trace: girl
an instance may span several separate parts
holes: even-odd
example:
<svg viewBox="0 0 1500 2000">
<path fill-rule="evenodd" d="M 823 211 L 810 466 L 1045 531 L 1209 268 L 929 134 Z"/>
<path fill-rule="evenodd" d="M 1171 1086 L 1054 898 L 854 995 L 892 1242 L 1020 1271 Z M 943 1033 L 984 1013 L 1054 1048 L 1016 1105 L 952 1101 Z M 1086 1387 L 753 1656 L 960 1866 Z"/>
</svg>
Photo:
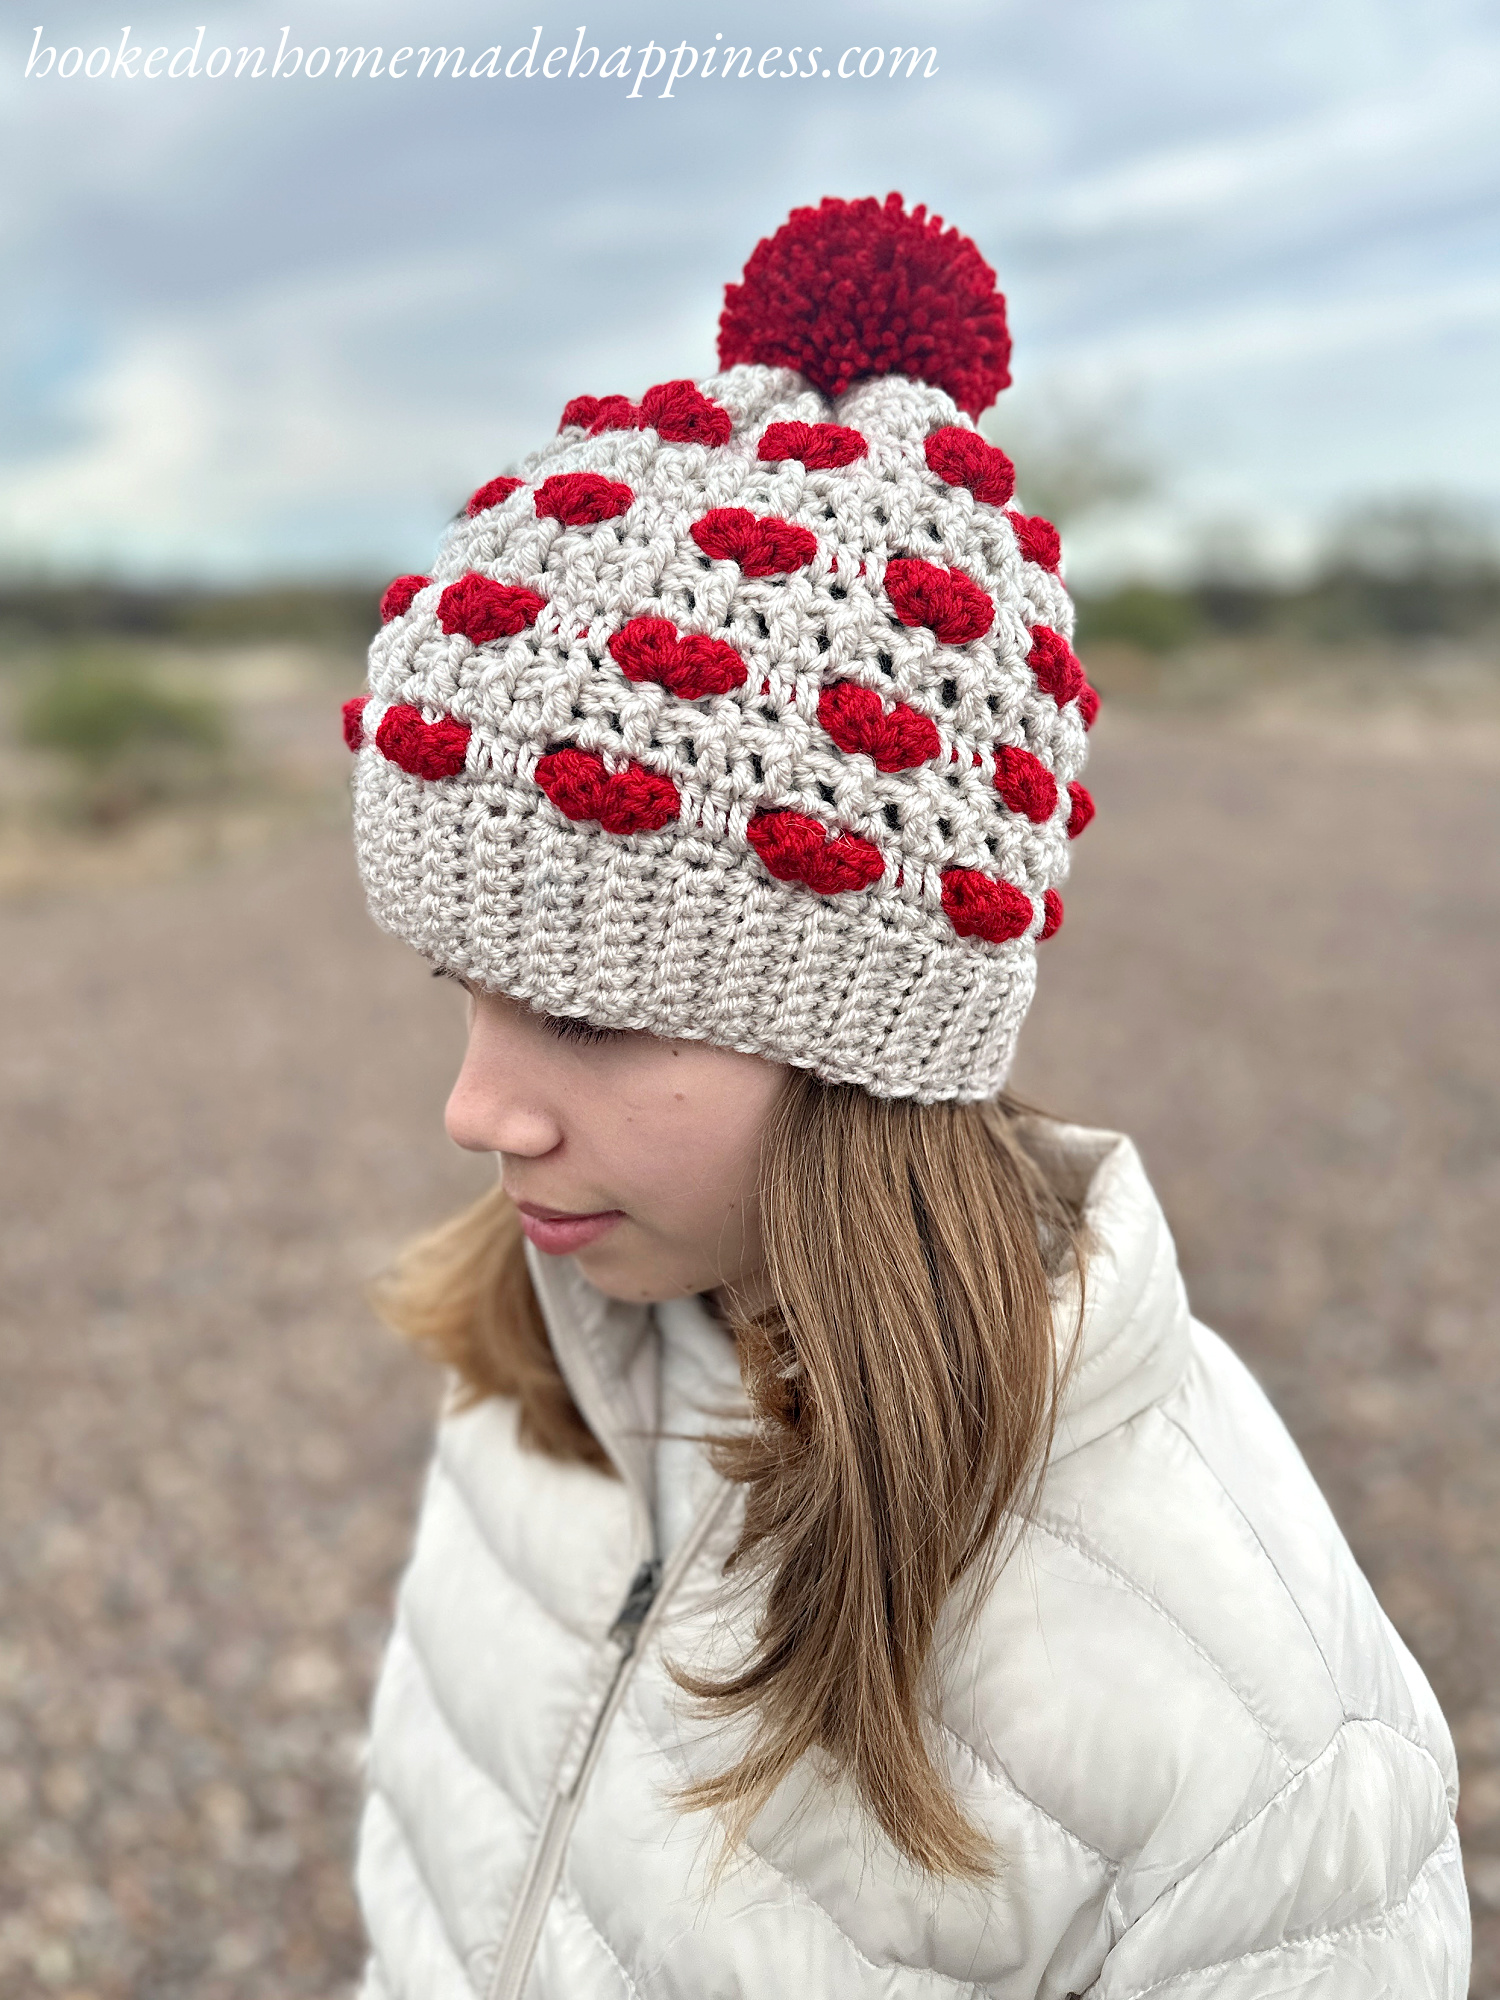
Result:
<svg viewBox="0 0 1500 2000">
<path fill-rule="evenodd" d="M 1078 778 L 1097 701 L 1073 652 L 1054 529 L 1012 507 L 1013 467 L 973 422 L 1009 379 L 1004 302 L 975 247 L 895 197 L 797 211 L 727 292 L 716 377 L 571 401 L 552 444 L 473 495 L 433 570 L 388 589 L 366 697 L 347 706 L 361 865 L 374 914 L 469 990 L 469 1051 L 447 1111 L 453 1138 L 498 1160 L 497 1190 L 412 1251 L 386 1288 L 387 1312 L 455 1375 L 375 1707 L 358 1879 L 372 1943 L 366 2000 L 782 2000 L 802 1995 L 1462 2000 L 1469 1962 L 1451 1744 L 1430 1689 L 1365 1584 L 1293 1445 L 1243 1367 L 1189 1315 L 1166 1226 L 1129 1141 L 1029 1117 L 1000 1094 L 1074 837 L 1094 810 Z"/>
</svg>

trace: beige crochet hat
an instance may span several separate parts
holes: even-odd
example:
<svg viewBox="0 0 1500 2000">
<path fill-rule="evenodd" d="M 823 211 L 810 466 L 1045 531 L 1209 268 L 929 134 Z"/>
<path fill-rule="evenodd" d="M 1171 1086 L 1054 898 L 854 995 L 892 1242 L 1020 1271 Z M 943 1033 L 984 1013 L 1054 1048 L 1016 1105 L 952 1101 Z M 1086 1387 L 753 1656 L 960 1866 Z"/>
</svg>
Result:
<svg viewBox="0 0 1500 2000">
<path fill-rule="evenodd" d="M 755 1052 L 888 1097 L 982 1099 L 1003 1084 L 1034 984 L 1036 945 L 1057 930 L 1070 841 L 1094 812 L 1079 778 L 1097 699 L 1069 645 L 1073 622 L 1052 525 L 1012 508 L 1013 466 L 973 425 L 1009 378 L 1004 302 L 975 246 L 895 196 L 796 211 L 727 291 L 716 376 L 569 403 L 554 441 L 473 495 L 428 575 L 399 577 L 385 593 L 366 696 L 346 704 L 359 861 L 373 915 L 441 967 L 551 1013 Z"/>
</svg>

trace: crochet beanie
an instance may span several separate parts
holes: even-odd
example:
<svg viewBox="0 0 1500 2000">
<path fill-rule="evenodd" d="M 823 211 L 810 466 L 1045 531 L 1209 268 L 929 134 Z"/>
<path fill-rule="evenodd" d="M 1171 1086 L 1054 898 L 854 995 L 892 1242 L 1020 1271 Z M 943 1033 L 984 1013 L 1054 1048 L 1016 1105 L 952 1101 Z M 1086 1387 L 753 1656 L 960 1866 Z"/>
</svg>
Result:
<svg viewBox="0 0 1500 2000">
<path fill-rule="evenodd" d="M 1059 928 L 1069 843 L 1094 812 L 1079 778 L 1097 700 L 1069 643 L 1073 625 L 1055 528 L 1012 507 L 1013 464 L 973 421 L 1009 381 L 1005 302 L 975 245 L 895 196 L 797 209 L 727 290 L 715 376 L 569 401 L 554 440 L 471 496 L 428 574 L 397 577 L 384 594 L 365 696 L 346 704 L 359 862 L 373 916 L 442 968 L 555 1015 L 726 1045 L 895 1098 L 981 1099 L 1002 1086 L 1034 985 L 1036 947 Z"/>
</svg>

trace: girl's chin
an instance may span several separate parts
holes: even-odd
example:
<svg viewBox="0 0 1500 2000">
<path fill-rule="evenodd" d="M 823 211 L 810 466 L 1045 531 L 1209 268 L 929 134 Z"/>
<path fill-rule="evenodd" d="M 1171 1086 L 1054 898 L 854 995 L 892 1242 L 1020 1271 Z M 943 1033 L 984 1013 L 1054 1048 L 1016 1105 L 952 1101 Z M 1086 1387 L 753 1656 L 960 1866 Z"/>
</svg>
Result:
<svg viewBox="0 0 1500 2000">
<path fill-rule="evenodd" d="M 574 1261 L 588 1281 L 607 1296 L 629 1303 L 655 1304 L 693 1295 L 697 1287 L 650 1257 L 635 1258 L 630 1255 L 628 1245 L 614 1240 L 623 1233 L 616 1231 L 575 1253 Z"/>
</svg>

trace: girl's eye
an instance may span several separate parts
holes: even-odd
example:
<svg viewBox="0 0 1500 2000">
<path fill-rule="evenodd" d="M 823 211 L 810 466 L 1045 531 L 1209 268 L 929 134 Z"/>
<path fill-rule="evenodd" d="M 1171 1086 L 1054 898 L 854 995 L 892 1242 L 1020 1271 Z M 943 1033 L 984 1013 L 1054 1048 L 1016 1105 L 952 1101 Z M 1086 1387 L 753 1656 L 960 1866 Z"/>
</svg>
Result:
<svg viewBox="0 0 1500 2000">
<path fill-rule="evenodd" d="M 547 1030 L 559 1039 L 587 1043 L 609 1043 L 623 1039 L 623 1031 L 601 1028 L 583 1018 L 547 1015 L 542 1018 Z"/>
</svg>

